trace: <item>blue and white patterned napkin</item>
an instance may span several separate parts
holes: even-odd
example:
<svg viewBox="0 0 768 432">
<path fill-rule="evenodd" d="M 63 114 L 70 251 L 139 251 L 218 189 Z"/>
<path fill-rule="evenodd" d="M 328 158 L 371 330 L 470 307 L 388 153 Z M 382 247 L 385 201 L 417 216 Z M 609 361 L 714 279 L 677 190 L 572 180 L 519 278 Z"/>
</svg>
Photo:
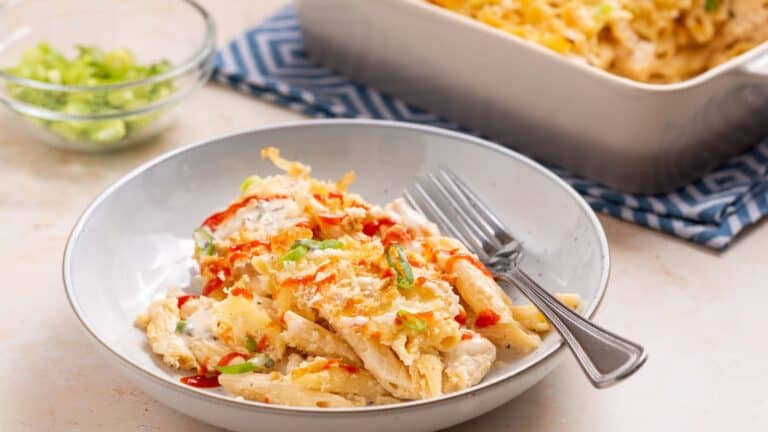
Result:
<svg viewBox="0 0 768 432">
<path fill-rule="evenodd" d="M 313 117 L 375 118 L 419 123 L 465 131 L 456 124 L 404 103 L 397 99 L 310 62 L 306 52 L 299 20 L 293 7 L 287 7 L 262 23 L 246 31 L 223 47 L 217 55 L 214 79 L 238 90 Z M 768 213 L 768 138 L 748 152 L 732 159 L 718 169 L 693 183 L 668 194 L 652 195 L 623 194 L 556 168 L 551 168 L 580 193 L 594 209 L 634 223 L 656 229 L 716 249 L 724 249 L 738 233 Z"/>
</svg>

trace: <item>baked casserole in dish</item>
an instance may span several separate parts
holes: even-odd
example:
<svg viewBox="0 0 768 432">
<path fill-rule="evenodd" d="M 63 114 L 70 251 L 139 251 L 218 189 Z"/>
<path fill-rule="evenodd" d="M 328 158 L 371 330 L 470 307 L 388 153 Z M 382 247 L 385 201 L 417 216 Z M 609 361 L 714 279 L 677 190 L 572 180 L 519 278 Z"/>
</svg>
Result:
<svg viewBox="0 0 768 432">
<path fill-rule="evenodd" d="M 376 87 L 552 165 L 598 181 L 623 192 L 662 193 L 693 180 L 768 136 L 768 44 L 768 7 L 764 0 L 610 1 L 451 0 L 393 0 L 370 2 L 347 0 L 310 1 L 296 0 L 310 55 L 320 63 Z"/>
</svg>

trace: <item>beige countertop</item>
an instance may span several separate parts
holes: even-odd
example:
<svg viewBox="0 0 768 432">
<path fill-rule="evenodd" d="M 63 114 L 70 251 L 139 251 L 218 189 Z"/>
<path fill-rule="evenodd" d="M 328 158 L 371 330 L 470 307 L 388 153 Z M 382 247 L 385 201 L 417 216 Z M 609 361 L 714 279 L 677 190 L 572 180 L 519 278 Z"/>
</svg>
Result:
<svg viewBox="0 0 768 432">
<path fill-rule="evenodd" d="M 768 404 L 765 330 L 768 326 L 768 227 L 764 222 L 751 229 L 728 251 L 721 254 L 601 215 L 609 240 L 613 263 L 609 290 L 596 320 L 646 345 L 649 352 L 648 364 L 638 374 L 622 384 L 606 390 L 593 390 L 570 357 L 545 380 L 508 404 L 455 430 L 577 431 L 768 430 Z M 51 149 L 22 134 L 15 118 L 0 110 L 0 267 L 5 295 L 0 307 L 0 431 L 209 431 L 215 429 L 165 407 L 126 381 L 99 355 L 71 311 L 64 294 L 60 274 L 61 255 L 68 232 L 81 211 L 104 188 L 137 165 L 168 150 L 228 132 L 298 119 L 298 115 L 214 85 L 208 85 L 190 99 L 177 125 L 148 146 L 108 155 L 74 154 Z M 276 9 L 284 0 L 215 2 L 203 1 L 219 22 L 221 42 Z"/>
</svg>

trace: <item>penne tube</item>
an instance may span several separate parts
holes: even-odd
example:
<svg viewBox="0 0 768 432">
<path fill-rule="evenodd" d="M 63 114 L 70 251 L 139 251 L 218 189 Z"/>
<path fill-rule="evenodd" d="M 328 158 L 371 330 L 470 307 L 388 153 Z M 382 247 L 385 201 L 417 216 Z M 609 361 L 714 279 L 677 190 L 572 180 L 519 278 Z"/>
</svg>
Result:
<svg viewBox="0 0 768 432">
<path fill-rule="evenodd" d="M 410 372 L 418 392 L 421 398 L 428 398 L 441 396 L 443 387 L 442 381 L 443 373 L 443 364 L 438 356 L 430 354 L 425 354 L 418 357 L 410 367 Z"/>
<path fill-rule="evenodd" d="M 509 350 L 517 354 L 526 354 L 535 349 L 540 345 L 541 339 L 539 335 L 535 333 L 530 333 L 525 329 L 518 322 L 499 323 L 491 326 L 480 328 L 476 328 L 475 330 L 498 346 L 504 346 Z"/>
<path fill-rule="evenodd" d="M 359 358 L 349 346 L 339 336 L 319 325 L 314 323 L 291 311 L 287 311 L 283 317 L 285 328 L 281 335 L 287 345 L 312 355 L 333 358 L 342 358 L 349 363 L 360 367 L 362 363 Z"/>
<path fill-rule="evenodd" d="M 404 366 L 390 349 L 370 337 L 359 334 L 355 329 L 348 327 L 338 327 L 339 333 L 353 349 L 365 366 L 385 389 L 397 398 L 406 399 L 418 399 L 418 395 L 413 386 L 410 375 Z"/>
<path fill-rule="evenodd" d="M 447 393 L 458 391 L 476 384 L 488 373 L 496 357 L 496 348 L 489 340 L 474 332 L 467 332 L 468 338 L 463 338 L 459 344 L 445 355 L 445 362 L 443 386 L 443 391 Z"/>
<path fill-rule="evenodd" d="M 515 305 L 511 308 L 515 320 L 519 322 L 525 327 L 530 330 L 542 333 L 550 331 L 552 328 L 548 321 L 534 305 Z M 577 294 L 561 294 L 559 293 L 555 295 L 560 301 L 571 309 L 575 310 L 579 307 L 581 300 Z"/>
<path fill-rule="evenodd" d="M 497 345 L 510 345 L 513 350 L 519 353 L 526 353 L 536 348 L 540 343 L 540 338 L 537 334 L 530 332 L 514 319 L 511 307 L 511 302 L 507 295 L 487 273 L 475 264 L 475 260 L 459 243 L 451 239 L 443 238 L 437 241 L 444 246 L 449 245 L 454 247 L 451 252 L 439 251 L 437 255 L 438 262 L 445 270 L 456 278 L 456 286 L 461 297 L 477 316 L 474 324 L 475 329 Z M 470 259 L 463 259 L 466 255 Z"/>
<path fill-rule="evenodd" d="M 319 357 L 310 362 L 307 362 L 292 370 L 290 376 L 291 381 L 299 384 L 308 389 L 344 395 L 360 396 L 369 401 L 373 401 L 380 397 L 389 395 L 376 380 L 370 372 L 345 363 L 337 359 L 328 359 Z"/>
<path fill-rule="evenodd" d="M 328 408 L 341 407 L 349 407 L 361 405 L 341 396 L 326 392 L 307 389 L 301 385 L 290 381 L 279 373 L 265 374 L 239 374 L 233 375 L 223 374 L 219 376 L 219 382 L 226 391 L 237 396 L 241 396 L 246 399 L 265 403 L 296 406 Z"/>
<path fill-rule="evenodd" d="M 193 369 L 199 366 L 195 356 L 186 343 L 183 337 L 176 333 L 176 329 L 180 319 L 180 315 L 176 298 L 171 297 L 154 301 L 148 308 L 147 313 L 137 318 L 137 325 L 146 327 L 147 336 L 152 351 L 162 356 L 163 362 L 172 367 L 183 369 Z"/>
</svg>

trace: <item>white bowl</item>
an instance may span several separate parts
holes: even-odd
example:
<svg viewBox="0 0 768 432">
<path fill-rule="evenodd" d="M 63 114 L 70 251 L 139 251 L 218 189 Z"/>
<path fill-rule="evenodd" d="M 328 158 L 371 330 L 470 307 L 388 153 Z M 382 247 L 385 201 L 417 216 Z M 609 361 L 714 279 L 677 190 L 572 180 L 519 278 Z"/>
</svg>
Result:
<svg viewBox="0 0 768 432">
<path fill-rule="evenodd" d="M 285 407 L 238 400 L 217 391 L 195 389 L 179 383 L 177 373 L 165 367 L 149 352 L 144 333 L 133 326 L 134 317 L 155 297 L 163 295 L 171 281 L 183 283 L 189 275 L 188 238 L 204 217 L 236 196 L 241 179 L 254 173 L 269 174 L 278 171 L 259 157 L 262 146 L 277 146 L 286 156 L 309 163 L 318 178 L 337 178 L 351 168 L 359 175 L 352 189 L 373 202 L 384 203 L 396 197 L 415 176 L 440 165 L 455 169 L 480 192 L 527 247 L 523 267 L 553 291 L 576 292 L 584 299 L 582 313 L 592 317 L 607 287 L 609 260 L 605 235 L 594 213 L 569 186 L 533 161 L 494 144 L 465 135 L 434 128 L 391 122 L 360 120 L 330 120 L 301 122 L 229 135 L 177 150 L 136 169 L 101 194 L 87 209 L 74 227 L 64 254 L 63 277 L 70 305 L 107 358 L 138 386 L 163 403 L 203 421 L 232 430 L 312 430 L 317 432 L 346 430 L 391 431 L 393 427 L 404 430 L 434 430 L 468 420 L 510 400 L 549 374 L 565 353 L 558 335 L 549 335 L 535 352 L 494 369 L 478 386 L 434 399 L 392 405 L 345 409 L 329 409 Z"/>
</svg>

